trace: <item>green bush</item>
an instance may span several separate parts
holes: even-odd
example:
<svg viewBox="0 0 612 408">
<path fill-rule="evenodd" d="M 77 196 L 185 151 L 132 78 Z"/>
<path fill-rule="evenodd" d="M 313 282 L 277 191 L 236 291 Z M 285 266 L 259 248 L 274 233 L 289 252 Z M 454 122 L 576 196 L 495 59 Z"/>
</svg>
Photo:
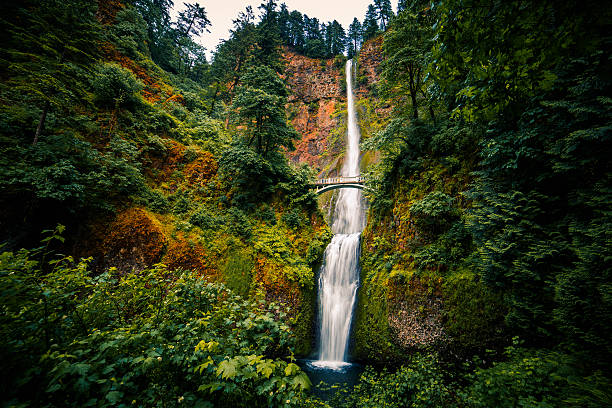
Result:
<svg viewBox="0 0 612 408">
<path fill-rule="evenodd" d="M 143 196 L 144 201 L 145 205 L 153 211 L 157 212 L 161 214 L 167 213 L 171 207 L 170 203 L 164 194 L 156 190 L 147 189 Z"/>
<path fill-rule="evenodd" d="M 447 226 L 455 213 L 453 205 L 453 199 L 443 192 L 437 191 L 430 193 L 420 200 L 415 202 L 410 208 L 410 213 L 418 225 L 425 230 L 432 232 L 438 232 L 442 229 Z"/>
<path fill-rule="evenodd" d="M 212 213 L 207 207 L 203 206 L 198 209 L 198 211 L 191 215 L 189 221 L 190 223 L 199 227 L 204 230 L 209 229 L 217 229 L 225 223 L 223 218 Z"/>
<path fill-rule="evenodd" d="M 250 239 L 252 235 L 252 227 L 250 222 L 245 212 L 237 208 L 231 207 L 228 213 L 230 220 L 228 224 L 230 229 L 230 232 L 246 240 Z"/>
<path fill-rule="evenodd" d="M 295 208 L 284 213 L 281 217 L 281 219 L 289 228 L 296 229 L 303 225 L 305 221 L 299 209 Z"/>
<path fill-rule="evenodd" d="M 146 406 L 175 406 L 182 403 L 187 406 L 245 406 L 262 407 L 295 405 L 302 392 L 310 386 L 308 378 L 293 361 L 294 336 L 282 321 L 286 316 L 277 306 L 245 301 L 219 284 L 209 284 L 190 273 L 176 274 L 159 265 L 138 274 L 121 274 L 113 269 L 94 277 L 88 271 L 88 260 L 75 261 L 69 257 L 52 257 L 44 248 L 0 254 L 0 296 L 3 307 L 0 330 L 3 340 L 0 350 L 3 366 L 0 389 L 2 402 L 11 406 L 87 406 L 108 407 L 133 405 Z M 47 244 L 61 232 L 57 231 L 45 240 Z"/>
<path fill-rule="evenodd" d="M 446 279 L 443 288 L 445 318 L 445 326 L 448 333 L 454 340 L 457 346 L 465 351 L 474 352 L 488 348 L 499 347 L 505 341 L 506 329 L 504 323 L 506 309 L 504 305 L 503 296 L 477 279 L 477 275 L 469 272 L 455 274 Z"/>
<path fill-rule="evenodd" d="M 258 209 L 256 213 L 256 217 L 269 224 L 274 225 L 276 224 L 276 215 L 274 209 L 269 206 L 270 205 L 264 204 Z"/>
<path fill-rule="evenodd" d="M 94 101 L 100 106 L 110 108 L 115 108 L 119 107 L 126 108 L 132 108 L 137 106 L 140 100 L 139 93 L 143 88 L 143 84 L 128 70 L 115 63 L 104 63 L 98 65 L 96 74 L 92 80 L 92 84 L 94 91 Z"/>
<path fill-rule="evenodd" d="M 566 357 L 557 353 L 526 350 L 510 346 L 506 351 L 510 360 L 496 363 L 491 367 L 478 369 L 471 375 L 472 382 L 461 396 L 467 407 L 496 407 L 503 408 L 526 407 L 559 407 L 564 406 L 563 401 L 566 391 L 568 374 Z"/>
<path fill-rule="evenodd" d="M 336 401 L 332 401 L 332 405 L 340 407 L 363 408 L 395 407 L 399 408 L 418 407 L 428 407 L 435 408 L 451 406 L 453 402 L 453 397 L 451 391 L 445 384 L 442 371 L 437 356 L 429 354 L 425 355 L 417 354 L 412 357 L 410 364 L 402 367 L 392 374 L 384 370 L 380 372 L 368 366 L 361 376 L 358 384 L 348 393 L 342 393 L 336 396 Z"/>
</svg>

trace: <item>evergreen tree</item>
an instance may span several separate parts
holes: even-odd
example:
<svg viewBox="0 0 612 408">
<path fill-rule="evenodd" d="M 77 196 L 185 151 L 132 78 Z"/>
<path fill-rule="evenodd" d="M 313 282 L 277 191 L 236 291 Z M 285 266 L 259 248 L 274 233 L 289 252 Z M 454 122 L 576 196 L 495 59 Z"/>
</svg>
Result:
<svg viewBox="0 0 612 408">
<path fill-rule="evenodd" d="M 241 78 L 241 83 L 232 106 L 235 113 L 236 123 L 246 127 L 245 138 L 245 143 L 261 155 L 266 156 L 282 147 L 289 149 L 293 149 L 293 140 L 298 137 L 297 132 L 287 123 L 285 109 L 288 92 L 284 83 L 274 70 L 265 66 L 250 67 Z"/>
<path fill-rule="evenodd" d="M 330 50 L 329 57 L 344 53 L 345 48 L 346 38 L 346 34 L 342 26 L 338 21 L 335 20 L 328 24 L 329 29 L 331 33 Z"/>
<path fill-rule="evenodd" d="M 184 37 L 188 37 L 192 35 L 197 36 L 201 34 L 204 29 L 208 31 L 207 27 L 211 24 L 207 16 L 205 9 L 197 3 L 192 4 L 190 3 L 184 3 L 186 9 L 180 12 L 178 18 L 177 27 L 180 35 Z"/>
<path fill-rule="evenodd" d="M 303 15 L 305 32 L 305 38 L 304 51 L 305 55 L 314 58 L 325 58 L 327 54 L 325 47 L 325 43 L 324 34 L 321 32 L 319 20 L 316 18 L 310 18 L 306 15 Z"/>
<path fill-rule="evenodd" d="M 361 24 L 357 18 L 354 18 L 352 23 L 350 24 L 347 38 L 348 50 L 348 55 L 351 59 L 357 52 L 360 46 L 362 39 L 362 29 Z"/>
<path fill-rule="evenodd" d="M 170 11 L 174 4 L 172 0 L 133 0 L 132 3 L 138 11 L 147 24 L 149 41 L 148 45 L 153 61 L 160 65 L 164 69 L 174 72 L 175 68 L 173 62 L 174 57 L 172 52 L 175 48 L 177 38 L 176 31 L 173 27 L 171 22 Z"/>
<path fill-rule="evenodd" d="M 268 0 L 266 3 L 262 3 L 259 7 L 261 11 L 260 22 L 257 27 L 257 49 L 255 53 L 255 58 L 262 64 L 272 67 L 279 73 L 282 69 L 280 49 L 281 41 L 278 22 L 278 16 L 276 0 Z"/>
<path fill-rule="evenodd" d="M 419 118 L 419 108 L 422 100 L 427 101 L 428 97 L 424 80 L 428 63 L 427 58 L 431 45 L 431 25 L 430 17 L 423 13 L 417 14 L 404 12 L 398 15 L 393 21 L 384 37 L 383 50 L 386 57 L 382 65 L 382 75 L 385 80 L 384 90 L 394 99 L 401 112 L 405 113 L 409 112 L 413 120 Z M 431 120 L 434 116 L 433 109 L 430 109 Z M 405 106 L 409 100 L 410 107 Z"/>
<path fill-rule="evenodd" d="M 284 45 L 291 45 L 290 32 L 290 15 L 286 3 L 281 3 L 277 18 L 279 34 L 281 38 L 281 40 Z"/>
<path fill-rule="evenodd" d="M 364 41 L 369 39 L 375 36 L 379 32 L 379 28 L 377 20 L 378 19 L 376 9 L 371 3 L 368 7 L 362 27 L 363 27 L 363 37 Z"/>
<path fill-rule="evenodd" d="M 305 34 L 304 20 L 300 12 L 295 10 L 290 13 L 289 18 L 290 45 L 294 46 L 298 51 L 302 51 L 305 44 Z"/>
<path fill-rule="evenodd" d="M 380 23 L 380 28 L 384 31 L 386 30 L 389 20 L 394 16 L 390 0 L 374 0 L 374 5 L 376 10 L 377 18 Z"/>
<path fill-rule="evenodd" d="M 219 45 L 215 54 L 211 69 L 214 75 L 215 89 L 214 95 L 218 95 L 219 90 L 223 88 L 227 85 L 229 90 L 226 96 L 229 99 L 233 93 L 240 79 L 241 74 L 247 64 L 247 62 L 253 58 L 253 45 L 257 40 L 257 28 L 254 22 L 255 17 L 252 9 L 249 5 L 244 12 L 240 12 L 238 16 L 233 22 L 233 27 L 230 31 L 230 38 Z M 213 107 L 215 102 L 216 98 L 212 102 Z"/>
</svg>

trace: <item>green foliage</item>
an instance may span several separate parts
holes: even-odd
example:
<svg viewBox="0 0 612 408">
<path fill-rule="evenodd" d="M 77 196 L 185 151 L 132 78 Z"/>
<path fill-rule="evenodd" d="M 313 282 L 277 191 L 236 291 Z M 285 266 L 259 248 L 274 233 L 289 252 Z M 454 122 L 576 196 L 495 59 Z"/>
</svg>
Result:
<svg viewBox="0 0 612 408">
<path fill-rule="evenodd" d="M 443 289 L 446 320 L 445 326 L 448 333 L 458 344 L 459 348 L 473 352 L 483 348 L 489 348 L 498 347 L 504 340 L 504 317 L 506 312 L 501 294 L 496 292 L 477 280 L 477 276 L 468 272 L 462 272 L 451 275 L 444 283 Z"/>
<path fill-rule="evenodd" d="M 139 53 L 148 54 L 149 50 L 147 45 L 148 39 L 147 24 L 141 15 L 136 9 L 127 7 L 118 11 L 115 17 L 115 22 L 110 28 L 110 35 L 114 43 L 119 51 L 129 57 L 134 58 L 138 57 Z"/>
<path fill-rule="evenodd" d="M 228 253 L 224 266 L 223 264 L 221 270 L 226 286 L 232 290 L 235 293 L 241 296 L 247 296 L 249 292 L 251 283 L 252 276 L 251 275 L 254 269 L 253 254 L 249 251 L 239 248 L 235 248 Z"/>
<path fill-rule="evenodd" d="M 298 208 L 294 208 L 289 211 L 285 212 L 281 217 L 282 222 L 284 222 L 289 228 L 293 229 L 297 229 L 305 223 L 304 217 L 302 216 L 301 212 Z"/>
<path fill-rule="evenodd" d="M 164 194 L 158 191 L 150 189 L 147 189 L 143 194 L 143 200 L 146 206 L 155 212 L 163 214 L 170 211 L 171 206 L 169 201 Z"/>
<path fill-rule="evenodd" d="M 514 344 L 506 349 L 507 361 L 494 363 L 490 368 L 477 368 L 469 377 L 471 382 L 460 395 L 463 403 L 470 407 L 509 407 L 526 406 L 549 407 L 599 407 L 609 405 L 612 400 L 607 381 L 599 372 L 590 377 L 583 377 L 580 370 L 570 356 L 557 352 L 523 349 L 518 346 L 516 337 Z"/>
<path fill-rule="evenodd" d="M 354 332 L 355 342 L 354 354 L 358 358 L 382 362 L 394 362 L 400 358 L 400 352 L 392 340 L 387 317 L 389 315 L 387 297 L 387 286 L 384 281 L 384 274 L 379 272 L 366 275 L 366 271 L 371 270 L 367 259 L 362 255 L 360 262 L 362 271 L 360 279 L 361 285 L 355 320 L 355 328 Z"/>
<path fill-rule="evenodd" d="M 11 371 L 3 371 L 2 399 L 11 404 L 66 406 L 115 406 L 136 401 L 147 406 L 167 406 L 183 402 L 194 405 L 223 406 L 229 404 L 261 406 L 293 406 L 310 381 L 291 360 L 294 341 L 288 326 L 281 322 L 285 314 L 273 305 L 255 304 L 242 300 L 220 285 L 207 283 L 189 273 L 171 275 L 162 264 L 137 274 L 120 275 L 113 269 L 94 277 L 88 273 L 88 259 L 76 263 L 69 257 L 52 257 L 44 247 L 33 251 L 6 252 L 0 255 L 0 291 L 4 308 L 1 328 L 4 340 L 0 351 L 3 363 Z"/>
<path fill-rule="evenodd" d="M 133 74 L 129 71 L 117 64 L 109 63 L 103 63 L 98 66 L 95 75 L 92 80 L 92 86 L 94 90 L 94 101 L 100 106 L 110 108 L 132 108 L 136 107 L 139 101 L 139 92 L 143 89 L 143 84 L 135 78 Z"/>
<path fill-rule="evenodd" d="M 437 407 L 452 406 L 454 401 L 451 390 L 445 383 L 439 360 L 434 354 L 415 354 L 410 360 L 409 364 L 400 368 L 396 372 L 390 373 L 385 370 L 377 371 L 371 367 L 367 367 L 361 376 L 358 384 L 349 392 L 340 394 L 335 397 L 338 401 L 332 400 L 332 406 L 343 407 L 375 408 L 384 407 Z"/>
<path fill-rule="evenodd" d="M 274 70 L 266 66 L 259 66 L 247 70 L 241 78 L 241 85 L 231 106 L 236 112 L 237 123 L 246 127 L 245 141 L 248 146 L 252 146 L 259 154 L 266 156 L 282 147 L 293 150 L 293 139 L 299 137 L 297 133 L 286 121 L 285 106 L 288 93 L 284 83 Z"/>
<path fill-rule="evenodd" d="M 610 355 L 610 319 L 609 260 L 600 254 L 610 253 L 609 242 L 604 232 L 610 227 L 610 213 L 604 203 L 610 203 L 610 173 L 605 154 L 610 146 L 610 60 L 608 55 L 610 10 L 603 11 L 594 1 L 579 5 L 546 1 L 527 7 L 519 1 L 465 2 L 448 0 L 426 8 L 424 2 L 405 3 L 385 35 L 382 96 L 396 108 L 387 127 L 364 143 L 367 148 L 383 150 L 384 160 L 375 173 L 371 218 L 390 223 L 414 224 L 417 229 L 405 228 L 411 266 L 443 274 L 450 270 L 471 268 L 477 276 L 473 279 L 450 277 L 446 287 L 451 316 L 462 308 L 476 313 L 478 302 L 487 299 L 500 306 L 486 312 L 494 322 L 504 309 L 508 331 L 520 333 L 534 343 L 549 344 L 565 343 L 597 358 L 586 358 L 595 370 L 602 354 Z M 380 274 L 388 263 L 390 272 L 401 257 L 384 256 L 384 250 L 393 251 L 392 238 L 378 232 L 367 244 L 378 249 L 364 265 Z M 454 316 L 466 330 L 482 330 L 459 313 Z M 452 320 L 448 328 L 467 345 L 471 343 Z M 410 202 L 409 223 L 404 210 L 392 200 Z M 458 297 L 463 292 L 473 293 L 473 302 L 461 302 Z M 421 74 L 423 91 L 409 84 L 419 77 L 409 72 Z M 435 35 L 424 35 L 429 44 L 414 40 L 432 28 Z M 497 334 L 484 332 L 484 337 L 495 338 Z"/>
<path fill-rule="evenodd" d="M 443 192 L 435 191 L 425 196 L 423 199 L 414 202 L 409 210 L 411 215 L 417 224 L 422 228 L 429 231 L 438 231 L 447 226 L 456 212 L 453 206 L 453 199 Z"/>
<path fill-rule="evenodd" d="M 189 222 L 194 225 L 199 227 L 204 230 L 217 230 L 226 223 L 224 217 L 218 215 L 214 212 L 205 206 L 201 206 L 198 210 L 191 215 Z"/>
</svg>

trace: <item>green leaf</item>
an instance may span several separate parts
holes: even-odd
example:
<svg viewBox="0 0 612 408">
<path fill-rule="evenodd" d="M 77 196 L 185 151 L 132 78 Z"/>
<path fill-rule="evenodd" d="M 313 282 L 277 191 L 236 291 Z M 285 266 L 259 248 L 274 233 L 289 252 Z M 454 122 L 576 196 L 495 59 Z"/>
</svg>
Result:
<svg viewBox="0 0 612 408">
<path fill-rule="evenodd" d="M 268 379 L 272 373 L 273 373 L 276 366 L 273 361 L 269 359 L 262 362 L 257 365 L 257 373 L 264 375 Z"/>
<path fill-rule="evenodd" d="M 217 376 L 222 376 L 220 377 L 224 379 L 233 378 L 237 375 L 238 362 L 234 360 L 223 360 L 219 365 L 216 371 Z"/>
<path fill-rule="evenodd" d="M 110 391 L 110 392 L 106 394 L 106 398 L 109 402 L 113 404 L 117 404 L 121 399 L 123 397 L 123 393 L 119 391 Z"/>
</svg>

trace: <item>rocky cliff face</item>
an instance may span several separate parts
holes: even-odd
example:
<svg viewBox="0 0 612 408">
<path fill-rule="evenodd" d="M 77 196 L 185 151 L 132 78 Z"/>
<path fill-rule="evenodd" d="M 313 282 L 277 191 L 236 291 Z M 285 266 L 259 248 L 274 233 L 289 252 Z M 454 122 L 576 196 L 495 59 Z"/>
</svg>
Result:
<svg viewBox="0 0 612 408">
<path fill-rule="evenodd" d="M 380 65 L 383 59 L 382 47 L 383 37 L 380 35 L 369 40 L 364 43 L 359 53 L 358 58 L 357 88 L 355 91 L 357 98 L 371 96 L 371 91 L 373 90 L 380 80 Z"/>
<path fill-rule="evenodd" d="M 289 158 L 295 163 L 307 163 L 319 172 L 326 168 L 330 161 L 330 157 L 340 153 L 340 146 L 333 146 L 330 142 L 332 131 L 339 126 L 339 118 L 333 114 L 338 108 L 340 104 L 346 102 L 346 94 L 342 85 L 344 81 L 343 65 L 344 61 L 339 58 L 335 60 L 324 60 L 309 58 L 298 54 L 288 49 L 284 49 L 284 59 L 286 66 L 286 79 L 291 93 L 288 101 L 287 108 L 292 124 L 301 135 L 301 139 L 295 142 L 296 149 L 288 154 Z"/>
<path fill-rule="evenodd" d="M 307 163 L 322 175 L 333 175 L 340 166 L 346 130 L 346 102 L 345 59 L 337 57 L 335 59 L 323 60 L 304 57 L 285 47 L 284 56 L 287 83 L 291 93 L 287 106 L 289 116 L 294 127 L 301 135 L 301 139 L 295 142 L 296 149 L 287 155 L 295 163 Z M 379 80 L 379 66 L 382 59 L 382 37 L 378 37 L 365 43 L 359 55 L 355 91 L 357 99 L 372 99 L 372 92 Z M 366 116 L 365 111 L 359 115 L 367 129 L 372 118 Z M 362 129 L 369 133 L 362 123 Z M 388 111 L 381 113 L 386 116 Z"/>
</svg>

